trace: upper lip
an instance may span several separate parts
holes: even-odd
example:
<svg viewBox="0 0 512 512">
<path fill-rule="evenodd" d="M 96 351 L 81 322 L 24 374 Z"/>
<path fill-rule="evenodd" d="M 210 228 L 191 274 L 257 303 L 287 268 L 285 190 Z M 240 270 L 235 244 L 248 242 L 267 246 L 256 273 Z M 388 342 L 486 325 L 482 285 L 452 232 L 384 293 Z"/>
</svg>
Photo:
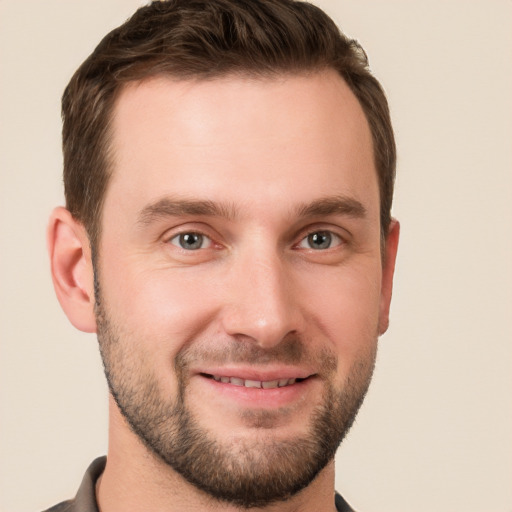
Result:
<svg viewBox="0 0 512 512">
<path fill-rule="evenodd" d="M 263 381 L 261 382 L 283 379 L 304 379 L 317 374 L 309 369 L 286 366 L 282 366 L 269 368 L 243 367 L 239 366 L 223 366 L 221 367 L 207 367 L 199 369 L 193 373 L 224 377 L 236 377 L 244 380 Z"/>
</svg>

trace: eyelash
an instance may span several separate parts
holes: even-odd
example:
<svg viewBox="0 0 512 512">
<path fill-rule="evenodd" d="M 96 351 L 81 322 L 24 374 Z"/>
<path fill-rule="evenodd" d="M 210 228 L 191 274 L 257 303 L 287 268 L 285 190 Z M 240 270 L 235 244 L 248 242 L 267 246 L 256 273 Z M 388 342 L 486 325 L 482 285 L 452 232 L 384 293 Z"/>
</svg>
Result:
<svg viewBox="0 0 512 512">
<path fill-rule="evenodd" d="M 177 234 L 170 238 L 168 242 L 188 252 L 196 249 L 196 248 L 192 249 L 183 247 L 180 242 L 181 237 L 185 237 L 189 235 L 201 237 L 201 242 L 204 242 L 205 239 L 209 240 L 210 243 L 213 243 L 213 240 L 208 236 L 198 231 L 186 231 Z M 204 247 L 198 247 L 197 249 L 204 249 Z M 172 242 L 177 239 L 177 243 Z"/>
<path fill-rule="evenodd" d="M 308 233 L 307 235 L 302 238 L 297 246 L 307 249 L 315 251 L 333 249 L 332 243 L 335 243 L 335 247 L 343 245 L 344 241 L 342 237 L 330 230 L 324 230 L 318 229 Z M 329 246 L 327 247 L 302 247 L 303 242 L 312 242 L 314 237 L 318 235 L 328 238 Z"/>
<path fill-rule="evenodd" d="M 315 251 L 320 251 L 332 249 L 345 244 L 346 242 L 341 236 L 329 229 L 316 229 L 306 233 L 294 247 Z M 213 239 L 200 231 L 189 230 L 191 231 L 184 231 L 176 234 L 167 240 L 167 242 L 186 252 L 194 252 L 198 250 L 211 248 L 202 246 L 207 241 L 209 246 L 214 243 Z M 186 236 L 192 236 L 196 237 L 195 241 L 195 245 L 200 244 L 196 247 L 185 247 L 181 244 Z M 313 243 L 317 235 L 321 236 L 319 245 L 324 243 L 328 243 L 328 247 L 305 247 L 301 244 L 308 243 Z M 193 246 L 194 242 L 189 245 Z M 327 242 L 324 239 L 327 238 Z"/>
</svg>

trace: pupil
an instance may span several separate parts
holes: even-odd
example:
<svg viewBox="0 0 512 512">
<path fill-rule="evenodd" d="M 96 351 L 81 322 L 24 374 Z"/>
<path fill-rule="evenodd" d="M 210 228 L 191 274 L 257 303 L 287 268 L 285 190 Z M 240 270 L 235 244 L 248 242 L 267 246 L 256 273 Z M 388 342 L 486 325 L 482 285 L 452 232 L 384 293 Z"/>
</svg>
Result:
<svg viewBox="0 0 512 512">
<path fill-rule="evenodd" d="M 331 237 L 330 233 L 326 232 L 318 232 L 312 234 L 308 236 L 310 245 L 313 249 L 325 249 L 330 247 L 331 241 Z"/>
<path fill-rule="evenodd" d="M 180 245 L 185 249 L 196 249 L 201 247 L 202 243 L 202 235 L 195 233 L 188 233 L 180 236 Z"/>
</svg>

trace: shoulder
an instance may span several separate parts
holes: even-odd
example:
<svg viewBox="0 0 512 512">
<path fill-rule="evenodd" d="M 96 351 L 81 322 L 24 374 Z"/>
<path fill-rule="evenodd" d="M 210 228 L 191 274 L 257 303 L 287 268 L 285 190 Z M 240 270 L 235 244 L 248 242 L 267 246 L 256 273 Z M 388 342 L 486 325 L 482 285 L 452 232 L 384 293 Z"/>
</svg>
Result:
<svg viewBox="0 0 512 512">
<path fill-rule="evenodd" d="M 73 500 L 68 500 L 55 505 L 48 509 L 43 512 L 72 512 L 73 510 Z"/>
<path fill-rule="evenodd" d="M 106 463 L 106 457 L 100 457 L 93 461 L 87 470 L 83 478 L 79 489 L 74 499 L 64 501 L 44 511 L 45 512 L 99 512 L 96 500 L 95 489 L 96 481 L 103 471 Z"/>
<path fill-rule="evenodd" d="M 355 512 L 350 506 L 344 499 L 341 495 L 336 492 L 335 495 L 335 504 L 337 512 Z"/>
</svg>

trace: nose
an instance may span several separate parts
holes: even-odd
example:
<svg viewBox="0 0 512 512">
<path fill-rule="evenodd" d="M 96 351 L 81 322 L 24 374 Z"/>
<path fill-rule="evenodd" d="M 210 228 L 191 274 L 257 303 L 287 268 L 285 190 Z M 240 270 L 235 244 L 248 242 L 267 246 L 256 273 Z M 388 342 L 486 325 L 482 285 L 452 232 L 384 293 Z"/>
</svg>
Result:
<svg viewBox="0 0 512 512">
<path fill-rule="evenodd" d="M 299 305 L 299 298 L 294 284 L 293 271 L 278 254 L 262 255 L 256 255 L 252 253 L 243 258 L 239 258 L 230 268 L 226 292 L 225 306 L 222 313 L 222 322 L 224 331 L 230 336 L 252 340 L 262 348 L 270 348 L 278 344 L 288 336 L 301 334 L 304 327 L 304 321 L 303 314 Z"/>
</svg>

